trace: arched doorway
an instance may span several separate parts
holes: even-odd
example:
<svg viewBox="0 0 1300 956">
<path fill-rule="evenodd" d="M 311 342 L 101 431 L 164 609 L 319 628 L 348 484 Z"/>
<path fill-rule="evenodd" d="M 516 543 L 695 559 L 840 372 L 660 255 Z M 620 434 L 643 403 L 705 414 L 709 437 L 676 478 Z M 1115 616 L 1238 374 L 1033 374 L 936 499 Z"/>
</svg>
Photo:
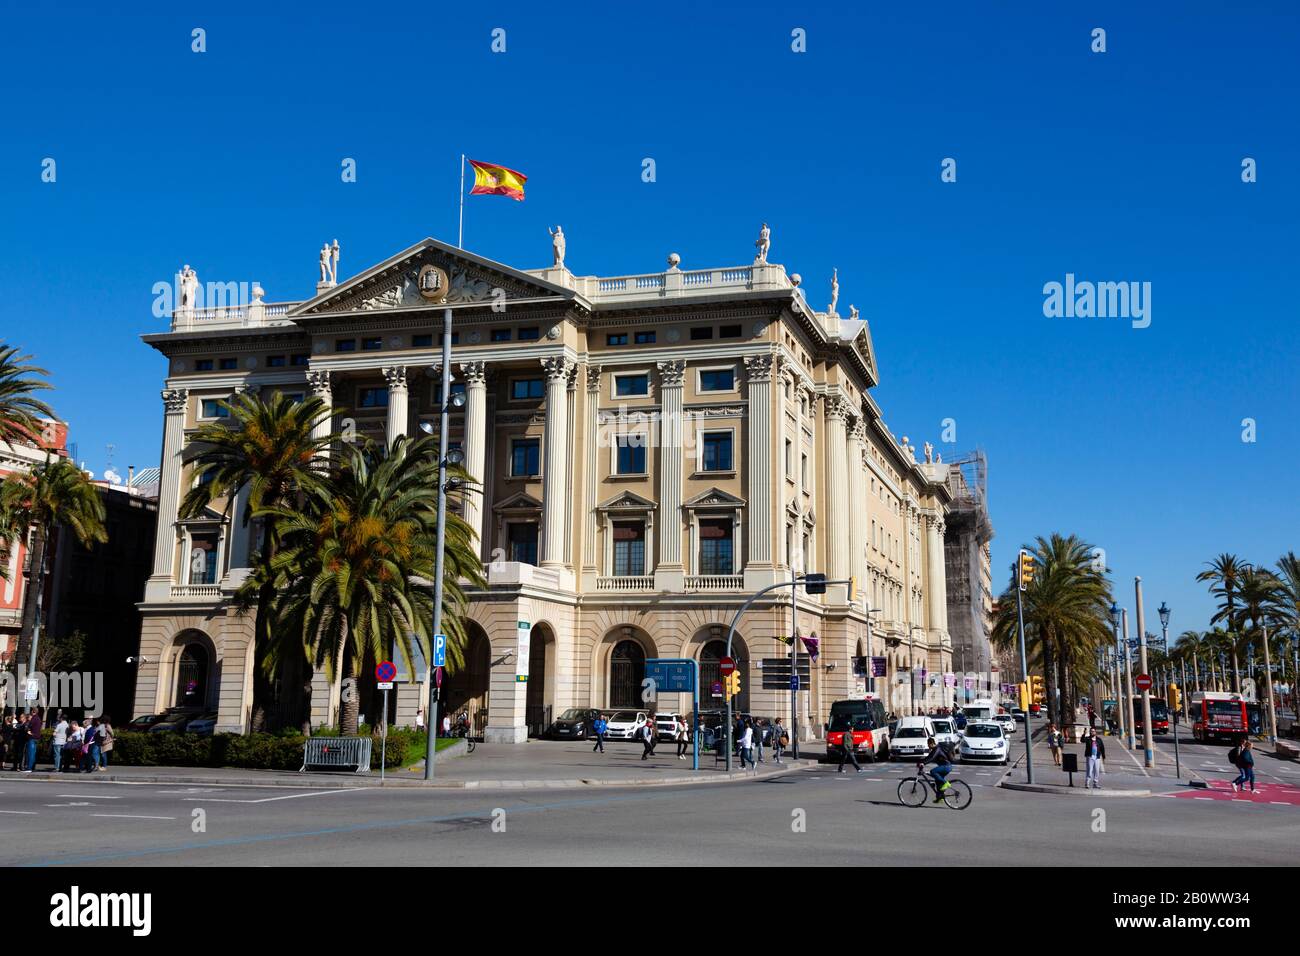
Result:
<svg viewBox="0 0 1300 956">
<path fill-rule="evenodd" d="M 481 736 L 487 721 L 490 691 L 491 645 L 486 633 L 477 623 L 467 621 L 467 641 L 463 667 L 448 675 L 444 688 L 443 703 L 439 717 L 444 713 L 449 716 L 454 724 L 462 712 L 467 713 L 474 736 Z"/>
<path fill-rule="evenodd" d="M 700 650 L 700 664 L 701 707 L 706 709 L 725 706 L 725 698 L 711 696 L 713 685 L 722 681 L 720 666 L 722 658 L 726 656 L 726 640 L 714 639 L 706 642 Z M 737 663 L 737 669 L 741 675 L 741 689 L 739 695 L 733 701 L 733 711 L 739 713 L 750 713 L 750 681 L 751 671 L 748 666 L 747 653 L 738 640 L 733 642 L 732 655 Z"/>
<path fill-rule="evenodd" d="M 631 639 L 622 639 L 614 647 L 610 657 L 609 676 L 609 706 L 614 708 L 623 707 L 641 707 L 642 682 L 645 674 L 646 653 L 640 643 Z"/>
<path fill-rule="evenodd" d="M 554 675 L 556 644 L 554 633 L 548 625 L 540 623 L 533 626 L 530 635 L 530 654 L 528 680 L 526 684 L 526 707 L 525 722 L 529 736 L 541 736 L 549 729 L 554 719 Z"/>
<path fill-rule="evenodd" d="M 176 682 L 173 706 L 201 710 L 206 707 L 210 666 L 209 656 L 206 648 L 198 642 L 191 642 L 184 645 L 179 652 L 176 665 Z"/>
</svg>

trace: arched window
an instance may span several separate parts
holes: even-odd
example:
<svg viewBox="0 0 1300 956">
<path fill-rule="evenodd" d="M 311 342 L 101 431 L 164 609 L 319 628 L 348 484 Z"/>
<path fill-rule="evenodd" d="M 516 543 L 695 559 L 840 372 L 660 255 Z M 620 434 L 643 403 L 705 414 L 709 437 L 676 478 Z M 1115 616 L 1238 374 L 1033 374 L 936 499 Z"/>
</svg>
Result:
<svg viewBox="0 0 1300 956">
<path fill-rule="evenodd" d="M 202 708 L 206 706 L 207 696 L 208 658 L 206 650 L 196 642 L 185 646 L 180 654 L 177 665 L 177 679 L 174 705 L 178 707 Z"/>
<path fill-rule="evenodd" d="M 722 640 L 710 640 L 701 648 L 700 661 L 700 688 L 701 704 L 702 708 L 726 706 L 724 698 L 712 696 L 712 687 L 722 681 L 720 662 L 726 654 L 726 642 Z M 733 646 L 733 656 L 737 661 L 737 668 L 741 675 L 741 692 L 733 702 L 733 711 L 739 713 L 749 712 L 749 692 L 747 668 L 741 657 L 738 647 Z"/>
<path fill-rule="evenodd" d="M 645 653 L 640 644 L 632 640 L 622 640 L 615 646 L 611 656 L 609 683 L 609 707 L 641 707 L 641 684 L 645 674 Z"/>
</svg>

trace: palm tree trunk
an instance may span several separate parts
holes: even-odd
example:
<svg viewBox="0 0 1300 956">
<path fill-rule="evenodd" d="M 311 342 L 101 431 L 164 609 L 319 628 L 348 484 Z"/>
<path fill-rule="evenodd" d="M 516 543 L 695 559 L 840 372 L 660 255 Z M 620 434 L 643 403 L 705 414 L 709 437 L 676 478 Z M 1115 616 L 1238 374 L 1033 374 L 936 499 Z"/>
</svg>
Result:
<svg viewBox="0 0 1300 956">
<path fill-rule="evenodd" d="M 345 649 L 343 656 L 342 679 L 342 693 L 340 699 L 339 722 L 341 736 L 355 736 L 358 732 L 360 703 L 355 680 L 355 662 L 351 653 Z"/>
<path fill-rule="evenodd" d="M 1055 666 L 1055 656 L 1052 652 L 1050 632 L 1043 632 L 1041 639 L 1042 653 L 1047 699 L 1048 716 L 1049 722 L 1057 722 L 1055 711 L 1055 696 L 1054 692 L 1056 679 Z"/>
<path fill-rule="evenodd" d="M 39 607 L 42 603 L 47 539 L 46 529 L 38 525 L 33 528 L 30 556 L 30 570 L 28 576 L 28 586 L 24 594 L 23 614 L 18 645 L 15 654 L 15 666 L 29 669 L 32 665 L 32 647 L 37 625 Z"/>
<path fill-rule="evenodd" d="M 1234 637 L 1231 642 L 1231 657 L 1233 673 L 1233 692 L 1241 694 L 1241 678 L 1240 674 L 1236 638 Z"/>
<path fill-rule="evenodd" d="M 272 634 L 271 608 L 276 594 L 275 582 L 271 576 L 271 563 L 275 555 L 276 545 L 271 521 L 265 521 L 263 529 L 261 554 L 263 580 L 258 593 L 258 605 L 254 639 L 254 659 L 253 698 L 250 722 L 250 732 L 257 733 L 267 729 L 267 709 L 273 695 L 273 684 L 265 672 L 265 660 L 271 646 Z M 241 516 L 236 515 L 233 520 L 239 520 Z"/>
</svg>

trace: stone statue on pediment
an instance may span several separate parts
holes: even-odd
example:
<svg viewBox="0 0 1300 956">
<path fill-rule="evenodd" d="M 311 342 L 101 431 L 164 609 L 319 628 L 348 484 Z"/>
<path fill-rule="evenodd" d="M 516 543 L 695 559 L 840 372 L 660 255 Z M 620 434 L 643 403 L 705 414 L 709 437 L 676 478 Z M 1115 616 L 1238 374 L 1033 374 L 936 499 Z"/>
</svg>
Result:
<svg viewBox="0 0 1300 956">
<path fill-rule="evenodd" d="M 330 273 L 329 280 L 331 284 L 337 284 L 338 265 L 340 257 L 340 246 L 338 240 L 335 239 L 330 249 Z"/>
<path fill-rule="evenodd" d="M 328 243 L 324 243 L 319 254 L 320 283 L 329 283 L 331 250 Z"/>
<path fill-rule="evenodd" d="M 561 226 L 557 224 L 554 230 L 548 229 L 548 233 L 552 236 L 554 268 L 564 268 L 564 261 L 566 249 L 566 240 Z"/>
<path fill-rule="evenodd" d="M 186 263 L 182 268 L 180 275 L 180 309 L 185 310 L 191 310 L 196 307 L 197 293 L 199 284 L 196 272 Z"/>
<path fill-rule="evenodd" d="M 765 221 L 761 226 L 759 239 L 755 241 L 758 252 L 755 261 L 756 264 L 767 264 L 767 256 L 770 249 L 770 228 Z"/>
<path fill-rule="evenodd" d="M 837 314 L 836 312 L 839 294 L 838 271 L 836 267 L 833 271 L 831 287 L 831 300 L 828 309 L 828 313 L 832 315 Z"/>
</svg>

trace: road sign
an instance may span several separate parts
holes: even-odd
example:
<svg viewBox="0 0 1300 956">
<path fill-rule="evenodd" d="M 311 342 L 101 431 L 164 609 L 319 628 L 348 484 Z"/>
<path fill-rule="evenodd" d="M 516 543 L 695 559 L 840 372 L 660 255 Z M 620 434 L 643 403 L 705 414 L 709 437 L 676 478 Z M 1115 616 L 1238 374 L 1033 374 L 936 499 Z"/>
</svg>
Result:
<svg viewBox="0 0 1300 956">
<path fill-rule="evenodd" d="M 441 687 L 443 678 L 443 668 L 440 666 L 435 668 L 435 683 L 437 687 Z"/>
<path fill-rule="evenodd" d="M 385 691 L 392 690 L 394 687 L 394 683 L 390 681 L 388 682 L 380 682 L 376 684 L 378 690 Z"/>
<path fill-rule="evenodd" d="M 724 677 L 729 675 L 736 670 L 736 665 L 734 659 L 729 657 L 723 657 L 720 662 L 720 672 Z"/>
<path fill-rule="evenodd" d="M 383 661 L 376 666 L 375 673 L 377 681 L 382 685 L 386 683 L 390 684 L 395 679 L 397 671 L 396 666 L 390 661 Z"/>
<path fill-rule="evenodd" d="M 1149 691 L 1153 685 L 1153 681 L 1151 676 L 1147 674 L 1138 674 L 1134 679 L 1134 686 L 1140 691 Z"/>
<path fill-rule="evenodd" d="M 791 675 L 790 680 L 790 689 L 797 692 L 800 688 L 800 684 L 799 675 L 796 673 Z"/>
<path fill-rule="evenodd" d="M 711 697 L 720 698 L 723 696 L 723 690 L 722 683 L 716 681 L 711 684 Z"/>
<path fill-rule="evenodd" d="M 445 634 L 435 634 L 433 638 L 433 662 L 435 667 L 440 668 L 446 666 L 446 646 L 447 640 Z"/>
</svg>

